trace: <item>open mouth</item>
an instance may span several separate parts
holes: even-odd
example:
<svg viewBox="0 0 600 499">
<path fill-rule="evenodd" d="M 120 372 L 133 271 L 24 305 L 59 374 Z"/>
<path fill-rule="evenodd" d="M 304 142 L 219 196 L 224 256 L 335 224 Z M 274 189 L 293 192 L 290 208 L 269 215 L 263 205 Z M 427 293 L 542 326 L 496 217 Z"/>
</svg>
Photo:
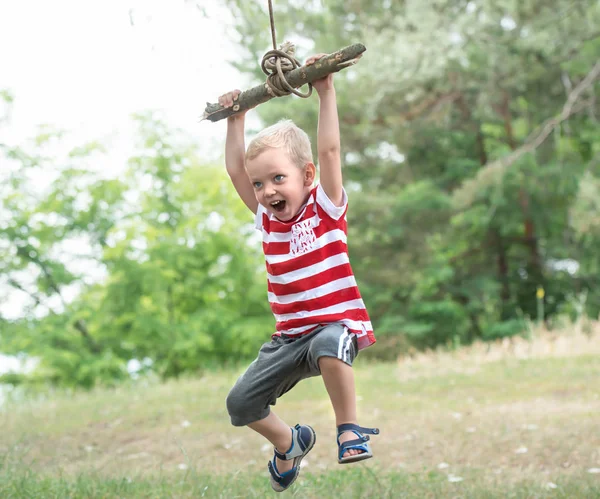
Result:
<svg viewBox="0 0 600 499">
<path fill-rule="evenodd" d="M 274 211 L 279 213 L 285 210 L 286 205 L 286 201 L 284 200 L 277 200 L 279 201 L 275 201 L 270 204 L 271 207 Z"/>
</svg>

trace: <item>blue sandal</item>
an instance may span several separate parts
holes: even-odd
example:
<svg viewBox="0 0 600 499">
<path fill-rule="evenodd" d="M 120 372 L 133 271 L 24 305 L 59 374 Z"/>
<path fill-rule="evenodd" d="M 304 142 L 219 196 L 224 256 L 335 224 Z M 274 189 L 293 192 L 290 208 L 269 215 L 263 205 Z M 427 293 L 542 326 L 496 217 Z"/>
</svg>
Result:
<svg viewBox="0 0 600 499">
<path fill-rule="evenodd" d="M 312 427 L 305 425 L 301 425 L 297 424 L 294 428 L 291 428 L 292 434 L 292 444 L 286 453 L 281 453 L 275 449 L 273 460 L 268 463 L 268 468 L 270 475 L 272 489 L 278 492 L 282 492 L 291 486 L 298 476 L 300 471 L 300 465 L 302 460 L 314 446 L 316 439 L 316 435 Z M 293 459 L 293 466 L 290 470 L 280 474 L 276 466 L 276 458 L 283 460 L 289 460 Z"/>
<path fill-rule="evenodd" d="M 366 428 L 358 425 L 347 423 L 349 424 L 343 424 L 337 427 L 338 459 L 338 464 L 343 464 L 361 461 L 373 457 L 372 451 L 369 443 L 370 437 L 363 434 L 378 435 L 380 432 L 378 428 Z M 340 443 L 339 438 L 341 434 L 348 431 L 352 431 L 358 438 L 354 440 L 347 441 L 343 443 Z M 343 453 L 351 449 L 363 451 L 359 454 L 343 457 Z"/>
</svg>

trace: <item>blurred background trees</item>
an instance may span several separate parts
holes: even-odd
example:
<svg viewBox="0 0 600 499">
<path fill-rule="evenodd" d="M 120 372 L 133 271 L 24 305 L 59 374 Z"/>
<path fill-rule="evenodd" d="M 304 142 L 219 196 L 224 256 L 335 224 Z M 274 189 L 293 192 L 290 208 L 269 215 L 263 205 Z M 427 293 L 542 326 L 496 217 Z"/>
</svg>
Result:
<svg viewBox="0 0 600 499">
<path fill-rule="evenodd" d="M 417 346 L 511 335 L 523 331 L 523 317 L 537 317 L 537 288 L 545 289 L 545 319 L 576 312 L 582 299 L 590 316 L 597 317 L 599 309 L 597 258 L 586 250 L 594 237 L 581 223 L 598 217 L 590 201 L 600 168 L 600 135 L 598 131 L 598 80 L 600 69 L 600 6 L 590 1 L 518 2 L 499 1 L 379 2 L 333 0 L 302 5 L 288 1 L 277 1 L 276 18 L 279 39 L 299 40 L 300 53 L 329 52 L 361 40 L 368 50 L 357 66 L 336 76 L 346 169 L 344 173 L 352 204 L 349 214 L 351 257 L 380 334 L 397 339 L 398 333 Z M 239 68 L 263 78 L 255 62 L 269 45 L 268 17 L 263 3 L 231 0 L 247 57 L 238 63 Z M 256 111 L 268 122 L 290 116 L 315 137 L 317 102 L 279 100 Z M 507 157 L 511 164 L 496 164 Z"/>
<path fill-rule="evenodd" d="M 549 327 L 582 314 L 596 319 L 600 311 L 600 273 L 597 249 L 600 242 L 600 102 L 600 3 L 591 1 L 492 0 L 419 2 L 347 0 L 304 3 L 276 0 L 275 13 L 278 41 L 293 40 L 300 60 L 315 52 L 330 52 L 360 41 L 368 50 L 357 65 L 335 76 L 340 111 L 345 183 L 350 196 L 349 225 L 350 256 L 379 340 L 369 355 L 390 359 L 406 350 L 498 338 L 523 333 L 527 320 L 545 320 Z M 19 318 L 0 318 L 0 352 L 39 359 L 38 367 L 28 378 L 84 387 L 124 379 L 132 369 L 150 370 L 165 378 L 251 357 L 275 327 L 266 299 L 264 265 L 250 215 L 235 195 L 221 164 L 205 164 L 199 154 L 196 140 L 168 127 L 155 114 L 136 116 L 139 131 L 136 152 L 118 178 L 108 178 L 85 167 L 90 160 L 103 161 L 102 143 L 88 144 L 71 151 L 61 150 L 62 132 L 45 128 L 30 145 L 0 144 L 3 165 L 0 192 L 0 277 L 3 288 L 27 296 L 25 313 Z M 227 0 L 235 16 L 240 58 L 233 63 L 255 83 L 265 80 L 258 63 L 271 44 L 266 1 Z M 317 96 L 307 100 L 288 97 L 274 100 L 253 110 L 266 125 L 287 116 L 316 139 Z M 54 171 L 51 185 L 36 185 L 39 170 Z M 27 375 L 6 375 L 4 381 L 21 382 Z M 9 111 L 12 95 L 3 91 L 4 108 Z M 7 110 L 0 127 L 11 123 Z"/>
</svg>

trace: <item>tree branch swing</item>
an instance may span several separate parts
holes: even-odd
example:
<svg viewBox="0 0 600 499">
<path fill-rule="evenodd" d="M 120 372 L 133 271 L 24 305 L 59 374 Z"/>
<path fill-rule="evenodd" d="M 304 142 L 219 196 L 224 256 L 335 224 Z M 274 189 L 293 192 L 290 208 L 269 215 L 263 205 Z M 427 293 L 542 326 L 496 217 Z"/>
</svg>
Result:
<svg viewBox="0 0 600 499">
<path fill-rule="evenodd" d="M 302 66 L 295 56 L 295 46 L 290 42 L 285 42 L 277 49 L 272 0 L 268 0 L 272 42 L 273 48 L 263 56 L 261 67 L 267 78 L 266 82 L 241 93 L 236 100 L 234 106 L 226 108 L 217 103 L 207 103 L 201 121 L 206 120 L 214 122 L 227 118 L 239 112 L 245 111 L 276 97 L 293 94 L 303 98 L 308 98 L 312 93 L 312 82 L 355 64 L 366 49 L 364 45 L 359 43 L 348 46 L 323 57 L 309 66 Z M 307 92 L 303 93 L 296 89 L 306 84 L 309 86 Z"/>
</svg>

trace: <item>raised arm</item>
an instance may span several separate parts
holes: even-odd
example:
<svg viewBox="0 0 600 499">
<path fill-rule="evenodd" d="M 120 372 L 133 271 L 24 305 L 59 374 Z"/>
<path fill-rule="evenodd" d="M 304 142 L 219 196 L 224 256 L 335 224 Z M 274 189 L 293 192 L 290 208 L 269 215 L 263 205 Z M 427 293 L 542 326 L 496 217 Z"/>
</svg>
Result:
<svg viewBox="0 0 600 499">
<path fill-rule="evenodd" d="M 341 149 L 336 94 L 333 82 L 333 73 L 312 83 L 318 94 L 320 103 L 319 108 L 317 143 L 318 160 L 320 168 L 320 184 L 331 201 L 337 206 L 341 206 L 343 201 L 343 190 L 341 166 Z M 308 59 L 306 63 L 308 66 L 326 54 L 319 54 Z"/>
<path fill-rule="evenodd" d="M 239 196 L 249 209 L 254 213 L 257 211 L 258 205 L 253 189 L 244 166 L 245 156 L 245 144 L 244 140 L 245 118 L 245 113 L 239 113 L 227 119 L 227 128 L 225 158 L 226 170 Z M 225 107 L 230 107 L 239 94 L 239 89 L 224 95 L 219 98 L 219 103 Z"/>
</svg>

